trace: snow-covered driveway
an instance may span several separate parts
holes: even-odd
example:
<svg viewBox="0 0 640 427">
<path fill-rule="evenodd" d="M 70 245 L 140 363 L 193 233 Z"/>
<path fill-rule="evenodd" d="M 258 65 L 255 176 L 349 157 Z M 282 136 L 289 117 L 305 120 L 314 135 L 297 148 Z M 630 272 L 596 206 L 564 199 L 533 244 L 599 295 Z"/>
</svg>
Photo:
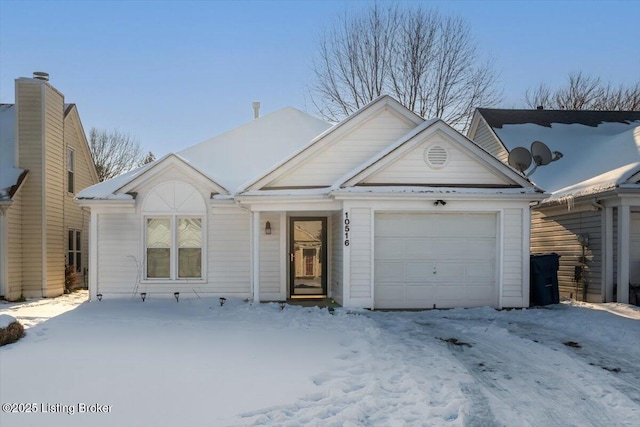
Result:
<svg viewBox="0 0 640 427">
<path fill-rule="evenodd" d="M 0 403 L 35 403 L 36 413 L 0 412 L 0 425 L 85 426 L 193 426 L 264 425 L 281 426 L 636 426 L 640 417 L 640 311 L 624 305 L 589 305 L 565 304 L 539 309 L 501 311 L 482 309 L 415 312 L 375 312 L 338 309 L 332 315 L 326 310 L 288 306 L 283 310 L 276 304 L 253 305 L 234 300 L 220 307 L 217 300 L 140 300 L 85 303 L 72 310 L 78 296 L 23 304 L 0 305 L 0 312 L 24 319 L 30 326 L 23 341 L 0 349 Z M 81 413 L 81 404 L 112 405 L 107 413 Z"/>
</svg>

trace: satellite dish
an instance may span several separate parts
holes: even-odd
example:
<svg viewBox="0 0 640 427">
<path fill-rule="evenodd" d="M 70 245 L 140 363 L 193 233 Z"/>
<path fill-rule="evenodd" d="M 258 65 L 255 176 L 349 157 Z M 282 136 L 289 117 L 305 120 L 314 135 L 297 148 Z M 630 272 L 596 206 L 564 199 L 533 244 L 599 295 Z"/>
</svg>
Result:
<svg viewBox="0 0 640 427">
<path fill-rule="evenodd" d="M 534 141 L 531 145 L 531 153 L 535 162 L 537 166 L 541 166 L 549 164 L 552 160 L 552 155 L 551 151 L 546 144 L 540 141 Z"/>
<path fill-rule="evenodd" d="M 532 161 L 532 157 L 530 151 L 523 147 L 516 147 L 509 153 L 508 160 L 509 165 L 510 165 L 522 173 L 531 165 Z"/>
</svg>

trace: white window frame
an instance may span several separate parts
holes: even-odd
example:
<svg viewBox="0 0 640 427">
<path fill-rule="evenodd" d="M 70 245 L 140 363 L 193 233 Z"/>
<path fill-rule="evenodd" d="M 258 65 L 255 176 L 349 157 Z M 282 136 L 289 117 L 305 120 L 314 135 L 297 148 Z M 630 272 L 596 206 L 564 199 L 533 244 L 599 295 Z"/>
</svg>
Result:
<svg viewBox="0 0 640 427">
<path fill-rule="evenodd" d="M 81 230 L 69 228 L 67 231 L 67 237 L 66 241 L 67 251 L 67 265 L 73 265 L 75 266 L 77 272 L 82 272 L 82 265 L 77 265 L 76 260 L 78 259 L 78 255 L 80 255 L 80 264 L 82 264 L 82 232 Z M 73 248 L 69 248 L 69 233 L 72 233 L 73 237 Z M 73 253 L 74 257 L 73 256 L 74 262 L 72 264 L 69 254 Z M 78 243 L 80 244 L 78 248 Z"/>
<path fill-rule="evenodd" d="M 153 283 L 163 282 L 180 283 L 206 283 L 206 227 L 205 216 L 201 215 L 179 214 L 181 215 L 165 215 L 161 214 L 157 215 L 150 214 L 143 217 L 143 261 L 142 282 Z M 148 277 L 147 262 L 147 228 L 149 219 L 169 219 L 170 229 L 171 234 L 169 247 L 170 251 L 170 274 L 168 278 L 158 278 Z M 178 277 L 179 267 L 179 256 L 178 227 L 180 219 L 199 219 L 201 226 L 201 277 Z"/>
</svg>

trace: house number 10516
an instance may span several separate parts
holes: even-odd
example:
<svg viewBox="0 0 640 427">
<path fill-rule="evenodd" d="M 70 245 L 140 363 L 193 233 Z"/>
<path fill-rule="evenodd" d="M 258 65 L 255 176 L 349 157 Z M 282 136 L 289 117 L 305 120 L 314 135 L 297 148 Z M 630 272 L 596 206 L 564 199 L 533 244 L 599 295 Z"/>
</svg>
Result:
<svg viewBox="0 0 640 427">
<path fill-rule="evenodd" d="M 350 226 L 349 228 L 350 222 L 348 212 L 345 212 L 344 227 L 344 234 L 345 238 L 344 243 L 345 247 L 350 245 L 349 236 Z"/>
</svg>

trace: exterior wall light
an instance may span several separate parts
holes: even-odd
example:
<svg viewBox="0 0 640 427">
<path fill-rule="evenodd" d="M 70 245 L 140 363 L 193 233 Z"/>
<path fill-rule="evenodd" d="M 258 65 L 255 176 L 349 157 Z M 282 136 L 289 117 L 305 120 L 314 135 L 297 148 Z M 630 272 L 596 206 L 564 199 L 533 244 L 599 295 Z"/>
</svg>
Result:
<svg viewBox="0 0 640 427">
<path fill-rule="evenodd" d="M 265 227 L 265 234 L 267 235 L 271 235 L 272 233 L 271 225 L 270 221 L 267 221 Z"/>
</svg>

